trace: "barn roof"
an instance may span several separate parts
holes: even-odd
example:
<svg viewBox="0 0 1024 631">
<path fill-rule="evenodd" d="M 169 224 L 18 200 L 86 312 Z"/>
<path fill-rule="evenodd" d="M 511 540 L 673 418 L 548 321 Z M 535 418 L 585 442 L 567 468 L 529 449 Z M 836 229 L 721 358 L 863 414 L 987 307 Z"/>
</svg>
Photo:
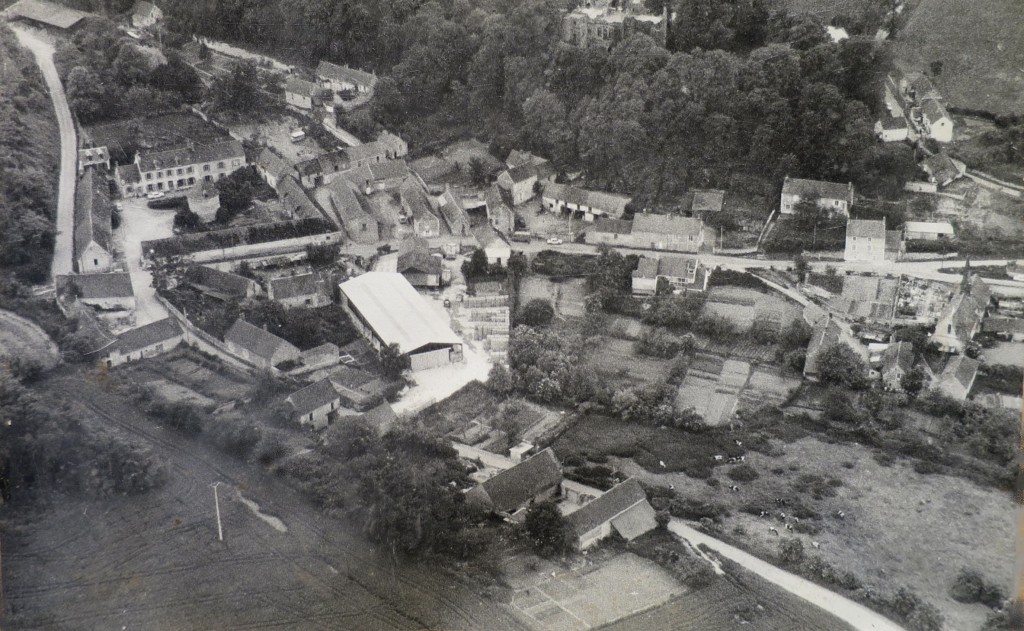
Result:
<svg viewBox="0 0 1024 631">
<path fill-rule="evenodd" d="M 490 504 L 495 512 L 513 512 L 539 494 L 559 484 L 562 478 L 561 466 L 552 449 L 548 448 L 481 483 L 482 489 L 490 500 Z"/>
<path fill-rule="evenodd" d="M 275 335 L 244 320 L 238 319 L 223 337 L 225 342 L 232 343 L 268 361 L 272 359 L 275 352 L 282 347 L 294 347 L 287 341 Z"/>
<path fill-rule="evenodd" d="M 796 195 L 802 198 L 834 199 L 852 201 L 852 188 L 850 184 L 787 177 L 784 183 L 782 193 L 786 195 Z"/>
<path fill-rule="evenodd" d="M 566 517 L 566 523 L 574 533 L 578 537 L 615 518 L 640 503 L 647 503 L 647 495 L 638 481 L 633 477 L 619 484 Z"/>
<path fill-rule="evenodd" d="M 59 291 L 70 285 L 77 287 L 83 299 L 128 298 L 134 296 L 130 275 L 126 272 L 113 272 L 109 273 L 79 274 L 57 276 L 56 281 Z"/>
<path fill-rule="evenodd" d="M 858 238 L 885 239 L 886 235 L 885 220 L 873 220 L 849 219 L 847 226 L 847 238 L 855 237 Z"/>
<path fill-rule="evenodd" d="M 271 281 L 271 288 L 274 300 L 280 300 L 305 296 L 316 294 L 318 291 L 318 285 L 316 276 L 311 273 L 301 275 L 276 278 Z"/>
<path fill-rule="evenodd" d="M 118 350 L 123 353 L 129 353 L 144 349 L 152 345 L 170 340 L 182 334 L 182 329 L 174 318 L 165 318 L 127 331 L 119 336 L 114 346 Z"/>
<path fill-rule="evenodd" d="M 324 378 L 289 395 L 286 400 L 290 402 L 298 415 L 308 414 L 335 401 L 339 400 L 340 396 L 328 378 Z"/>
<path fill-rule="evenodd" d="M 94 242 L 108 252 L 111 252 L 112 216 L 112 206 L 103 189 L 105 184 L 97 185 L 95 169 L 88 168 L 79 180 L 75 192 L 74 223 L 74 243 L 76 256 L 81 256 L 90 242 Z"/>
</svg>

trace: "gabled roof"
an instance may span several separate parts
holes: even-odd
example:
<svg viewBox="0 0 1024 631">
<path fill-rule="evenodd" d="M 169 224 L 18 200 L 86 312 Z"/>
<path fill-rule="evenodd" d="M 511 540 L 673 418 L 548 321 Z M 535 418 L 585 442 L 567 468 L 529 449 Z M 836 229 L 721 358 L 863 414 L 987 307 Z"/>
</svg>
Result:
<svg viewBox="0 0 1024 631">
<path fill-rule="evenodd" d="M 686 279 L 691 283 L 695 279 L 699 263 L 697 257 L 667 256 L 659 259 L 645 256 L 640 259 L 637 270 L 632 273 L 633 278 L 644 278 L 653 279 L 661 276 Z"/>
<path fill-rule="evenodd" d="M 891 116 L 885 115 L 880 118 L 880 123 L 882 128 L 888 130 L 903 130 L 908 129 L 908 125 L 905 116 Z"/>
<path fill-rule="evenodd" d="M 988 332 L 1020 334 L 1024 334 L 1024 319 L 1016 318 L 1003 318 L 991 317 L 982 321 L 982 330 Z"/>
<path fill-rule="evenodd" d="M 932 82 L 927 76 L 922 75 L 911 82 L 911 89 L 915 92 L 915 97 L 919 100 L 929 97 L 938 97 L 938 92 Z"/>
<path fill-rule="evenodd" d="M 75 221 L 74 238 L 75 254 L 80 257 L 90 242 L 94 242 L 108 252 L 111 252 L 112 214 L 112 207 L 104 190 L 105 183 L 97 184 L 95 170 L 90 168 L 85 170 L 77 185 L 75 193 L 74 223 Z"/>
<path fill-rule="evenodd" d="M 543 162 L 547 162 L 548 161 L 527 151 L 522 151 L 513 149 L 509 154 L 505 161 L 507 167 L 512 168 L 526 164 L 539 164 Z"/>
<path fill-rule="evenodd" d="M 463 228 L 468 228 L 470 223 L 469 218 L 464 210 L 461 202 L 451 190 L 446 186 L 444 194 L 441 200 L 440 213 L 444 218 L 452 234 L 458 235 L 462 233 Z"/>
<path fill-rule="evenodd" d="M 387 401 L 383 401 L 378 405 L 363 412 L 363 416 L 370 425 L 382 432 L 390 428 L 391 425 L 398 420 L 398 416 L 392 407 Z"/>
<path fill-rule="evenodd" d="M 279 180 L 286 175 L 290 175 L 295 176 L 295 167 L 287 160 L 276 153 L 270 147 L 265 147 L 260 153 L 257 159 L 257 165 L 275 179 Z"/>
<path fill-rule="evenodd" d="M 541 493 L 559 484 L 562 478 L 561 466 L 552 449 L 548 448 L 481 483 L 479 487 L 486 496 L 488 504 L 494 512 L 513 512 Z"/>
<path fill-rule="evenodd" d="M 303 360 L 314 360 L 320 357 L 332 357 L 337 358 L 340 354 L 340 348 L 335 344 L 328 342 L 304 351 L 301 354 Z"/>
<path fill-rule="evenodd" d="M 631 234 L 634 222 L 627 220 L 601 217 L 596 220 L 592 229 L 593 232 L 607 233 L 612 234 Z"/>
<path fill-rule="evenodd" d="M 632 230 L 633 234 L 641 232 L 680 236 L 698 236 L 703 230 L 703 221 L 697 218 L 687 217 L 676 215 L 666 215 L 647 213 L 641 213 L 634 216 Z"/>
<path fill-rule="evenodd" d="M 647 495 L 638 481 L 633 477 L 619 484 L 574 512 L 565 517 L 565 521 L 574 534 L 578 537 L 591 531 L 642 502 L 647 502 Z"/>
<path fill-rule="evenodd" d="M 850 219 L 847 224 L 847 230 L 846 234 L 847 238 L 855 237 L 860 238 L 867 238 L 884 240 L 886 236 L 885 220 L 872 220 Z"/>
<path fill-rule="evenodd" d="M 537 173 L 533 164 L 523 164 L 518 166 L 510 168 L 505 172 L 513 183 L 520 183 L 536 177 Z"/>
<path fill-rule="evenodd" d="M 141 174 L 137 164 L 132 163 L 128 165 L 117 165 L 115 168 L 116 177 L 125 183 L 133 184 L 141 181 Z"/>
<path fill-rule="evenodd" d="M 781 194 L 786 195 L 796 195 L 804 199 L 814 198 L 825 199 L 834 199 L 852 201 L 853 193 L 851 185 L 839 183 L 786 177 Z"/>
<path fill-rule="evenodd" d="M 380 339 L 386 344 L 398 344 L 402 353 L 409 353 L 430 344 L 462 344 L 461 340 L 451 329 L 449 325 L 424 299 L 401 274 L 386 272 L 369 272 L 342 283 L 340 288 L 346 299 L 362 316 Z"/>
<path fill-rule="evenodd" d="M 376 181 L 380 181 L 405 177 L 409 176 L 411 173 L 406 163 L 402 160 L 386 160 L 379 163 L 372 163 L 368 166 L 372 179 Z"/>
<path fill-rule="evenodd" d="M 159 8 L 154 4 L 145 0 L 137 0 L 132 11 L 133 15 L 148 16 L 155 12 L 160 12 Z"/>
<path fill-rule="evenodd" d="M 720 190 L 695 190 L 693 193 L 693 203 L 691 209 L 695 212 L 718 212 L 723 210 L 725 191 Z"/>
<path fill-rule="evenodd" d="M 32 20 L 63 29 L 67 29 L 72 27 L 91 14 L 68 8 L 62 5 L 41 0 L 20 0 L 7 8 L 8 15 Z"/>
<path fill-rule="evenodd" d="M 905 372 L 909 371 L 913 366 L 914 352 L 912 343 L 903 341 L 890 345 L 884 352 L 881 359 L 883 374 L 887 373 L 892 370 L 898 368 Z"/>
<path fill-rule="evenodd" d="M 543 196 L 579 206 L 586 206 L 590 208 L 605 211 L 614 216 L 621 216 L 632 199 L 629 196 L 590 190 L 557 183 L 551 183 L 544 186 Z"/>
<path fill-rule="evenodd" d="M 936 98 L 927 98 L 923 100 L 921 107 L 923 115 L 931 125 L 943 118 L 949 118 L 946 110 Z"/>
<path fill-rule="evenodd" d="M 818 359 L 822 351 L 842 341 L 842 329 L 836 321 L 829 317 L 818 323 L 813 330 L 806 354 L 804 373 L 810 375 L 815 375 L 818 371 Z"/>
<path fill-rule="evenodd" d="M 496 184 L 492 184 L 488 189 L 485 195 L 485 201 L 489 212 L 493 212 L 502 207 L 511 212 L 512 205 L 511 200 L 507 199 L 507 192 Z"/>
<path fill-rule="evenodd" d="M 83 148 L 78 151 L 79 161 L 83 166 L 87 166 L 95 164 L 102 164 L 109 163 L 110 158 L 108 148 L 105 146 L 101 147 L 95 147 Z"/>
<path fill-rule="evenodd" d="M 961 175 L 961 171 L 954 160 L 945 154 L 934 154 L 921 162 L 921 168 L 933 177 L 936 183 L 943 185 L 947 184 Z"/>
<path fill-rule="evenodd" d="M 971 388 L 981 363 L 964 355 L 956 355 L 948 361 L 938 379 L 942 382 L 946 382 L 955 381 L 968 390 Z"/>
<path fill-rule="evenodd" d="M 109 273 L 79 274 L 57 276 L 56 281 L 58 292 L 71 285 L 77 287 L 83 299 L 129 298 L 134 296 L 130 275 L 126 272 L 113 272 Z"/>
<path fill-rule="evenodd" d="M 372 87 L 377 83 L 377 77 L 373 74 L 345 66 L 341 66 L 325 61 L 320 61 L 318 65 L 316 73 L 318 77 Z"/>
<path fill-rule="evenodd" d="M 888 253 L 899 253 L 903 247 L 903 233 L 899 230 L 887 230 L 885 234 L 885 251 Z"/>
<path fill-rule="evenodd" d="M 244 297 L 252 286 L 253 280 L 239 275 L 206 266 L 196 266 L 189 269 L 186 273 L 186 278 L 192 283 L 232 297 Z"/>
<path fill-rule="evenodd" d="M 277 278 L 271 280 L 271 288 L 274 300 L 280 300 L 313 295 L 318 292 L 318 285 L 316 276 L 312 273 L 300 275 Z"/>
<path fill-rule="evenodd" d="M 195 145 L 152 152 L 139 152 L 137 159 L 141 172 L 147 172 L 172 167 L 186 166 L 237 158 L 245 159 L 244 148 L 240 142 L 232 139 L 201 145 Z"/>
<path fill-rule="evenodd" d="M 286 400 L 291 404 L 299 416 L 310 413 L 341 399 L 338 393 L 334 388 L 329 378 L 324 378 L 289 395 Z"/>
<path fill-rule="evenodd" d="M 413 251 L 405 253 L 398 254 L 397 269 L 398 273 L 415 272 L 419 272 L 427 274 L 441 274 L 443 269 L 443 264 L 439 258 L 422 251 Z"/>
<path fill-rule="evenodd" d="M 126 354 L 144 349 L 154 344 L 168 341 L 182 334 L 182 329 L 174 318 L 165 318 L 127 331 L 119 336 L 114 346 L 119 351 Z"/>
<path fill-rule="evenodd" d="M 286 82 L 285 89 L 286 92 L 311 98 L 318 95 L 321 89 L 317 84 L 295 77 L 289 77 Z"/>
<path fill-rule="evenodd" d="M 278 181 L 278 193 L 287 210 L 294 213 L 296 217 L 304 219 L 307 218 L 323 218 L 323 214 L 297 181 L 292 176 L 286 176 Z"/>
<path fill-rule="evenodd" d="M 232 326 L 224 336 L 224 341 L 238 346 L 265 360 L 270 361 L 277 350 L 288 347 L 296 348 L 285 340 L 240 318 Z M 294 350 L 298 353 L 298 349 Z"/>
<path fill-rule="evenodd" d="M 401 185 L 400 192 L 401 196 L 408 206 L 413 216 L 416 220 L 438 220 L 437 216 L 431 211 L 429 201 L 425 192 L 419 184 L 411 180 L 407 180 Z"/>
<path fill-rule="evenodd" d="M 369 220 L 377 223 L 376 219 L 361 202 L 359 193 L 353 190 L 354 183 L 347 178 L 336 178 L 328 184 L 329 197 L 333 208 L 347 228 L 356 222 Z"/>
</svg>

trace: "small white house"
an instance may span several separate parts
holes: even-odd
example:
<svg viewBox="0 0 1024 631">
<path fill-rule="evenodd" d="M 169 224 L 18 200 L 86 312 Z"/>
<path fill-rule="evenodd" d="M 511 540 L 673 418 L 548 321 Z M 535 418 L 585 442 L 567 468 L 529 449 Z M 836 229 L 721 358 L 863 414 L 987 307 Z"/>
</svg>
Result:
<svg viewBox="0 0 1024 631">
<path fill-rule="evenodd" d="M 815 200 L 820 208 L 848 216 L 854 200 L 854 191 L 852 183 L 843 184 L 839 183 L 787 177 L 784 182 L 781 197 L 780 210 L 782 214 L 794 214 L 796 205 L 802 200 Z"/>
<path fill-rule="evenodd" d="M 566 522 L 572 534 L 575 546 L 581 550 L 585 549 L 616 532 L 628 542 L 657 527 L 656 512 L 647 500 L 646 493 L 636 479 L 629 479 L 594 499 L 566 517 Z"/>
<path fill-rule="evenodd" d="M 909 128 L 905 116 L 884 116 L 879 120 L 875 122 L 875 135 L 883 142 L 895 142 L 906 141 L 909 137 Z"/>
<path fill-rule="evenodd" d="M 917 222 L 909 221 L 904 224 L 905 239 L 910 240 L 935 240 L 952 239 L 955 235 L 954 227 L 949 222 Z"/>
<path fill-rule="evenodd" d="M 514 205 L 520 205 L 533 198 L 535 192 L 534 188 L 538 180 L 535 167 L 531 164 L 524 164 L 502 172 L 497 179 L 498 186 L 508 192 Z"/>
<path fill-rule="evenodd" d="M 954 125 L 944 106 L 935 98 L 927 98 L 923 100 L 921 107 L 922 118 L 929 137 L 939 142 L 945 143 L 952 142 Z"/>
<path fill-rule="evenodd" d="M 488 265 L 496 265 L 507 266 L 508 261 L 511 256 L 512 252 L 510 245 L 500 237 L 495 235 L 490 241 L 483 245 L 483 248 L 488 260 Z"/>
<path fill-rule="evenodd" d="M 286 83 L 285 91 L 286 103 L 294 107 L 305 110 L 311 110 L 316 103 L 319 92 L 321 88 L 317 84 L 295 77 L 289 77 Z"/>
<path fill-rule="evenodd" d="M 166 318 L 130 330 L 120 335 L 117 340 L 108 350 L 106 360 L 108 366 L 115 366 L 149 357 L 155 356 L 168 351 L 178 346 L 184 339 L 183 330 L 173 318 Z"/>
</svg>

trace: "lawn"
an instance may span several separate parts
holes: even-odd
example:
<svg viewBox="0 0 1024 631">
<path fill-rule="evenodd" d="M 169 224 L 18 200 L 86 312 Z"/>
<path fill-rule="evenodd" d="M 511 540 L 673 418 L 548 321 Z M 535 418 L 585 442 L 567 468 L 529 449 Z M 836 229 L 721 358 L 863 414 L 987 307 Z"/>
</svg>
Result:
<svg viewBox="0 0 1024 631">
<path fill-rule="evenodd" d="M 895 46 L 897 64 L 907 73 L 926 71 L 932 62 L 941 61 L 944 67 L 936 80 L 937 86 L 949 105 L 996 113 L 1022 113 L 1024 100 L 1024 5 L 1018 0 L 921 0 L 911 13 L 907 25 L 897 36 Z"/>
<path fill-rule="evenodd" d="M 0 362 L 4 361 L 5 356 L 15 357 L 38 362 L 44 368 L 50 368 L 57 364 L 60 358 L 57 346 L 36 324 L 11 312 L 0 310 Z"/>
<path fill-rule="evenodd" d="M 633 341 L 609 337 L 603 337 L 599 343 L 591 345 L 583 361 L 598 375 L 614 378 L 617 386 L 623 388 L 629 385 L 642 385 L 662 382 L 668 378 L 673 360 L 665 360 L 635 355 Z"/>
</svg>

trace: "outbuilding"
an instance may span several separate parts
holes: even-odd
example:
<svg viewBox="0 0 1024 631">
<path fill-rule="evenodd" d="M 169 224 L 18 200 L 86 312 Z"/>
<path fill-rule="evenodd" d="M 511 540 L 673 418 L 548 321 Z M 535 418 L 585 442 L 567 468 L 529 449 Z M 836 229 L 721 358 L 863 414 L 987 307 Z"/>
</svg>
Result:
<svg viewBox="0 0 1024 631">
<path fill-rule="evenodd" d="M 656 512 L 647 499 L 646 493 L 636 479 L 631 478 L 619 484 L 566 517 L 566 521 L 572 533 L 575 546 L 581 550 L 585 549 L 616 532 L 628 542 L 657 527 Z"/>
<path fill-rule="evenodd" d="M 178 346 L 184 340 L 184 334 L 179 324 L 173 318 L 165 318 L 128 331 L 120 335 L 115 343 L 109 348 L 106 359 L 108 366 L 115 366 L 149 357 L 155 356 L 168 351 Z"/>
<path fill-rule="evenodd" d="M 324 378 L 289 395 L 285 400 L 293 407 L 295 418 L 301 425 L 311 426 L 313 430 L 321 430 L 329 424 L 331 414 L 341 408 L 340 396 L 333 386 L 330 379 Z"/>
</svg>

